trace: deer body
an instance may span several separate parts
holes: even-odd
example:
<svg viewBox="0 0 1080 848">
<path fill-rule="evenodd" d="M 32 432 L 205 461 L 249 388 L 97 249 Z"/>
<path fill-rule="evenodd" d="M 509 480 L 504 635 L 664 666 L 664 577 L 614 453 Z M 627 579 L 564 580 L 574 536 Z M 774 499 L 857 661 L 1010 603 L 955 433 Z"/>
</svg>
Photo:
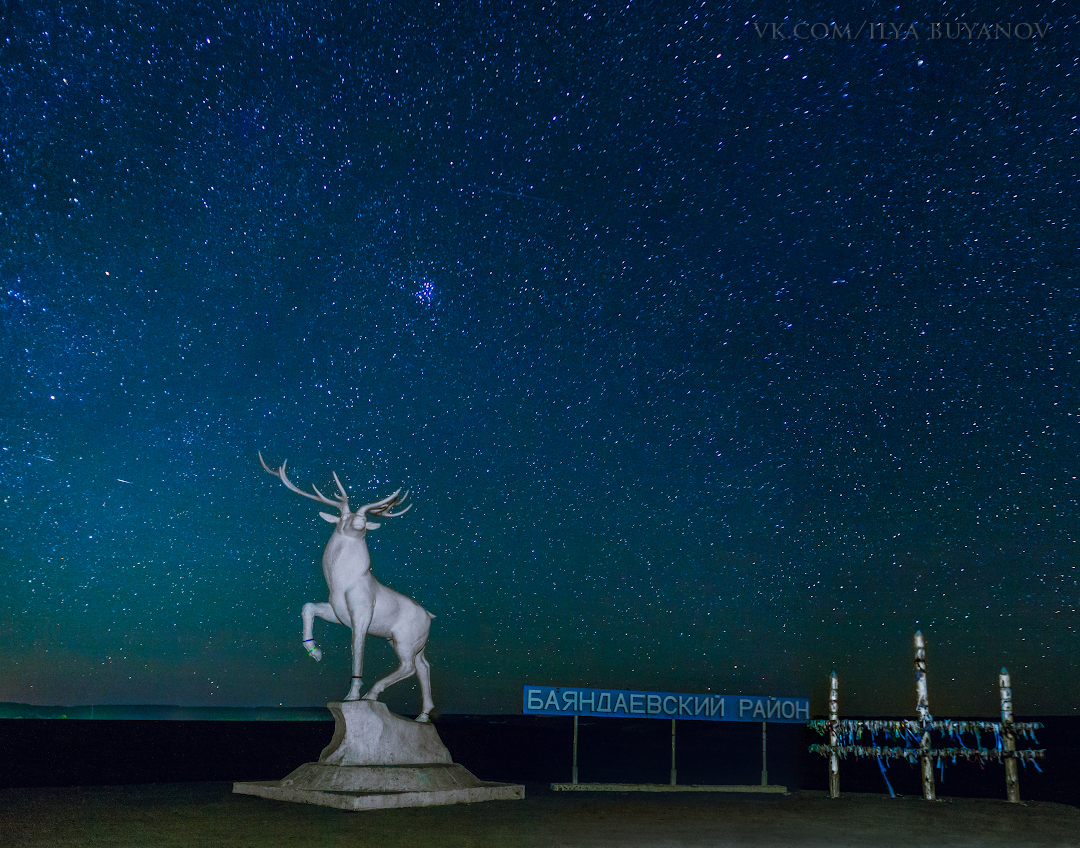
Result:
<svg viewBox="0 0 1080 848">
<path fill-rule="evenodd" d="M 399 659 L 399 668 L 375 683 L 363 698 L 374 701 L 389 686 L 415 674 L 421 687 L 422 711 L 416 721 L 426 722 L 433 707 L 430 691 L 430 669 L 424 653 L 432 616 L 413 600 L 378 582 L 372 574 L 366 534 L 382 525 L 368 520 L 368 514 L 395 518 L 409 508 L 395 514 L 390 510 L 404 500 L 399 490 L 389 497 L 353 511 L 349 509 L 346 495 L 335 473 L 334 478 L 341 494 L 336 501 L 326 498 L 315 488 L 315 496 L 299 490 L 288 481 L 284 464 L 276 472 L 267 466 L 260 455 L 263 467 L 299 494 L 339 508 L 340 516 L 320 512 L 321 518 L 337 525 L 323 552 L 322 566 L 329 593 L 329 602 L 305 604 L 302 610 L 304 647 L 315 660 L 321 660 L 322 652 L 314 643 L 313 622 L 316 617 L 350 627 L 352 631 L 352 684 L 345 700 L 358 700 L 362 682 L 364 646 L 366 634 L 388 639 Z"/>
</svg>

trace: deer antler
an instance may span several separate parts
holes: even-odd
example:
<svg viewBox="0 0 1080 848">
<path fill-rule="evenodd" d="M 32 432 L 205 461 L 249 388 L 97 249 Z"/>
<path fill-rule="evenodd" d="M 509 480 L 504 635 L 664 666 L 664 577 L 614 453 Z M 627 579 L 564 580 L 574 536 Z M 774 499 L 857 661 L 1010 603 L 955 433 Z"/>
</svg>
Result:
<svg viewBox="0 0 1080 848">
<path fill-rule="evenodd" d="M 385 498 L 375 502 L 366 505 L 358 509 L 357 513 L 362 515 L 368 513 L 386 518 L 390 518 L 400 516 L 412 508 L 411 504 L 398 512 L 391 512 L 390 510 L 404 502 L 408 496 L 408 492 L 403 493 L 399 488 L 396 492 Z"/>
<path fill-rule="evenodd" d="M 281 480 L 284 485 L 291 491 L 302 496 L 336 508 L 343 514 L 349 510 L 347 495 L 336 472 L 332 472 L 335 483 L 340 493 L 340 497 L 336 500 L 329 498 L 322 493 L 313 485 L 314 494 L 306 492 L 297 487 L 288 479 L 286 471 L 287 460 L 276 470 L 269 467 L 259 451 L 258 455 L 261 465 L 267 472 Z"/>
</svg>

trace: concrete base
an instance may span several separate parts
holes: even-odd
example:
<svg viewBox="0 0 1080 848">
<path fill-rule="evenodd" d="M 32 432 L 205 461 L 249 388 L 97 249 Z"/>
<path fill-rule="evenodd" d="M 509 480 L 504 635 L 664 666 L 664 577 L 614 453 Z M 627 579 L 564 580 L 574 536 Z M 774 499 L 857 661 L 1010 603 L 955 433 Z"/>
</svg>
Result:
<svg viewBox="0 0 1080 848">
<path fill-rule="evenodd" d="M 650 784 L 592 783 L 552 783 L 551 788 L 555 791 L 597 791 L 620 792 L 710 792 L 787 794 L 787 787 L 778 785 L 688 785 Z"/>
<path fill-rule="evenodd" d="M 332 702 L 326 705 L 335 718 L 335 731 L 331 742 L 321 753 L 318 762 L 335 765 L 400 765 L 452 763 L 452 758 L 442 742 L 433 724 L 409 720 L 390 712 L 384 703 L 368 700 Z"/>
<path fill-rule="evenodd" d="M 459 764 L 454 763 L 432 724 L 414 722 L 390 713 L 385 705 L 373 700 L 327 704 L 337 720 L 333 740 L 323 751 L 318 762 L 304 764 L 280 781 L 235 782 L 232 792 L 277 800 L 314 804 L 350 810 L 471 803 L 490 800 L 514 800 L 524 798 L 524 786 L 481 781 Z"/>
</svg>

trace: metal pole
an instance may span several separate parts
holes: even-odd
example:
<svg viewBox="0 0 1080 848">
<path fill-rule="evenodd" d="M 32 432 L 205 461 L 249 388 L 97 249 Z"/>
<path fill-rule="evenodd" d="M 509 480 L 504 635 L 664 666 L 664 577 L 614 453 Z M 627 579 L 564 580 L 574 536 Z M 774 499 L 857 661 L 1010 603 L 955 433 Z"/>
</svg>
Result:
<svg viewBox="0 0 1080 848">
<path fill-rule="evenodd" d="M 670 782 L 671 787 L 676 785 L 676 721 L 673 717 L 671 721 L 671 759 Z"/>
<path fill-rule="evenodd" d="M 932 719 L 928 705 L 925 640 L 920 630 L 915 632 L 915 673 L 917 696 L 917 708 L 919 719 L 923 726 L 920 746 L 921 752 L 921 767 L 924 799 L 931 801 L 936 799 L 935 783 L 933 772 L 933 761 L 930 752 L 932 746 L 930 726 Z"/>
<path fill-rule="evenodd" d="M 578 784 L 578 715 L 575 714 L 573 718 L 573 748 L 572 771 L 572 784 Z"/>
<path fill-rule="evenodd" d="M 1004 746 L 1005 752 L 1016 752 L 1016 738 L 1013 726 L 1011 679 L 1007 669 L 1003 667 L 999 675 L 999 686 L 1001 702 L 1001 718 Z M 1020 799 L 1018 781 L 1017 760 L 1013 757 L 1006 757 L 1005 761 L 1007 800 L 1012 803 L 1019 803 Z"/>
<path fill-rule="evenodd" d="M 767 722 L 762 721 L 762 767 L 761 786 L 768 786 L 767 760 L 766 735 Z"/>
<path fill-rule="evenodd" d="M 837 729 L 838 715 L 838 678 L 835 669 L 831 674 L 831 682 L 829 700 L 830 742 L 830 746 L 835 747 L 838 741 Z M 829 776 L 830 798 L 836 798 L 840 797 L 838 766 L 839 768 L 839 756 L 834 750 L 830 755 L 829 766 Z"/>
</svg>

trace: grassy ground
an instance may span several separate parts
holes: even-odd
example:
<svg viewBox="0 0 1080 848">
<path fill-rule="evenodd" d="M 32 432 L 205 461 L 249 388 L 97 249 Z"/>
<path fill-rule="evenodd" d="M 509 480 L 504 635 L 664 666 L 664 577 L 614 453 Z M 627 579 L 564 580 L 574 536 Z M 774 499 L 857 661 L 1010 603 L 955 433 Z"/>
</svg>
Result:
<svg viewBox="0 0 1080 848">
<path fill-rule="evenodd" d="M 71 846 L 159 846 L 163 848 L 224 848 L 289 846 L 293 848 L 478 848 L 483 845 L 504 848 L 600 848 L 608 846 L 802 846 L 841 848 L 848 846 L 954 848 L 1028 848 L 1032 846 L 1080 847 L 1080 809 L 1048 803 L 1010 805 L 1000 801 L 955 799 L 929 804 L 917 798 L 890 799 L 881 795 L 853 795 L 831 801 L 824 793 L 804 792 L 789 796 L 737 796 L 699 795 L 644 797 L 638 794 L 556 794 L 530 785 L 525 800 L 439 807 L 349 812 L 231 794 L 230 783 L 0 790 L 0 844 L 6 848 L 67 848 Z"/>
</svg>

